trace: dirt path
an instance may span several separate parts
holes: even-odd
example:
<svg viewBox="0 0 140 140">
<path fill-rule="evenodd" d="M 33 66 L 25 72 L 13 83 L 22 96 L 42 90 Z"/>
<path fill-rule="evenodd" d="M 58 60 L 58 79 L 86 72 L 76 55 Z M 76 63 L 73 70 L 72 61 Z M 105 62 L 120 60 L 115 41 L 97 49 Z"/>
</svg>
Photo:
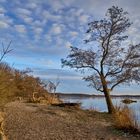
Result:
<svg viewBox="0 0 140 140">
<path fill-rule="evenodd" d="M 26 103 L 14 102 L 7 104 L 7 105 L 5 109 L 5 114 L 4 121 L 2 125 L 2 127 L 6 136 L 8 140 L 136 140 L 136 138 L 130 136 L 126 136 L 126 134 L 120 133 L 112 127 L 111 123 L 108 123 L 111 118 L 110 118 L 108 114 L 102 113 L 98 113 L 91 111 L 84 111 L 79 109 L 65 108 L 48 106 L 42 105 L 32 104 Z"/>
</svg>

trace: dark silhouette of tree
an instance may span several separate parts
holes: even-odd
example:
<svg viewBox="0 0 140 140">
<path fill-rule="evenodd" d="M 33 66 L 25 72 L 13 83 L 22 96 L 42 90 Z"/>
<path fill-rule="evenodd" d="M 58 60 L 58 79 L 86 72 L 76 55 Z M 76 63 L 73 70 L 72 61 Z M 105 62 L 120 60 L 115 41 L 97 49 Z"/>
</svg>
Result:
<svg viewBox="0 0 140 140">
<path fill-rule="evenodd" d="M 11 49 L 10 48 L 12 41 L 10 41 L 8 45 L 7 44 L 6 48 L 2 42 L 2 47 L 0 59 L 0 62 L 2 62 L 3 58 L 9 53 L 13 50 Z"/>
<path fill-rule="evenodd" d="M 85 39 L 85 43 L 94 42 L 96 42 L 95 43 L 92 48 L 84 50 L 81 49 L 76 47 L 71 47 L 71 51 L 69 55 L 68 55 L 66 59 L 62 59 L 62 62 L 63 66 L 68 66 L 72 68 L 75 68 L 79 70 L 87 69 L 91 71 L 89 76 L 82 78 L 86 81 L 89 82 L 89 86 L 93 87 L 97 90 L 104 93 L 105 96 L 108 109 L 108 112 L 111 113 L 115 112 L 115 110 L 110 97 L 110 93 L 115 87 L 120 85 L 121 84 L 130 84 L 131 82 L 140 83 L 140 44 L 134 45 L 131 44 L 126 46 L 122 45 L 123 41 L 124 41 L 129 37 L 123 33 L 130 27 L 131 24 L 129 18 L 127 18 L 127 12 L 124 12 L 122 8 L 117 8 L 119 7 L 112 6 L 112 7 L 108 9 L 106 14 L 106 18 L 103 19 L 98 21 L 94 21 L 88 24 L 89 28 L 88 28 L 87 32 L 90 36 L 86 41 Z"/>
</svg>

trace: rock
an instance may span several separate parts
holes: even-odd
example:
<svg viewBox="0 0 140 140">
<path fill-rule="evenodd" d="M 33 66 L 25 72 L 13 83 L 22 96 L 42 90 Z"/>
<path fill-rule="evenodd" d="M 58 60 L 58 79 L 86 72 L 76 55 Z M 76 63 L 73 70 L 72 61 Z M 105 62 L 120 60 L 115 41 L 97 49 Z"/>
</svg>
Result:
<svg viewBox="0 0 140 140">
<path fill-rule="evenodd" d="M 137 102 L 137 101 L 130 99 L 126 99 L 122 100 L 123 103 L 128 104 L 135 102 Z"/>
</svg>

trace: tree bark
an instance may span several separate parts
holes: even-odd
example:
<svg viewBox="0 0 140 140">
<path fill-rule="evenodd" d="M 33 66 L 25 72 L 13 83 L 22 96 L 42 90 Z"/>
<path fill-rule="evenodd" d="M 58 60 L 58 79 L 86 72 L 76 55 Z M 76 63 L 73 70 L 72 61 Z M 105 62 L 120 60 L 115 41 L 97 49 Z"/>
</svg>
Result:
<svg viewBox="0 0 140 140">
<path fill-rule="evenodd" d="M 115 109 L 113 104 L 111 98 L 109 90 L 107 86 L 107 83 L 103 75 L 101 75 L 101 79 L 103 88 L 103 90 L 105 97 L 107 105 L 109 115 L 110 114 L 111 114 L 115 113 Z"/>
<path fill-rule="evenodd" d="M 107 105 L 109 115 L 110 114 L 111 114 L 115 113 L 115 109 L 111 99 L 110 94 L 108 90 L 109 89 L 104 89 L 104 93 Z"/>
</svg>

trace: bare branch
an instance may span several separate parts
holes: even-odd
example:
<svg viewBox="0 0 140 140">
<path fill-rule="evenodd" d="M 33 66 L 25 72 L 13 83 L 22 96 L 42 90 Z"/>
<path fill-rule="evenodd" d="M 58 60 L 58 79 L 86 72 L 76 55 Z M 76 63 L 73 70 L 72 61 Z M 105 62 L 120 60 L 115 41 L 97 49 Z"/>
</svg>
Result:
<svg viewBox="0 0 140 140">
<path fill-rule="evenodd" d="M 62 60 L 62 62 L 63 66 L 67 66 L 71 68 L 81 69 L 93 71 L 92 75 L 86 74 L 90 76 L 83 78 L 85 81 L 90 82 L 90 86 L 94 87 L 96 90 L 105 92 L 105 93 L 109 92 L 108 89 L 109 89 L 113 90 L 114 88 L 122 83 L 126 83 L 127 84 L 133 82 L 131 81 L 135 82 L 140 83 L 140 44 L 134 45 L 130 45 L 127 47 L 122 46 L 122 42 L 126 40 L 129 37 L 125 34 L 124 34 L 126 30 L 130 27 L 131 23 L 130 22 L 128 17 L 127 19 L 127 12 L 124 12 L 122 8 L 119 8 L 115 6 L 113 6 L 107 10 L 106 18 L 103 19 L 98 21 L 94 21 L 88 24 L 89 27 L 86 33 L 90 35 L 89 39 L 84 40 L 86 43 L 94 41 L 95 42 L 97 42 L 91 47 L 95 47 L 97 49 L 88 49 L 84 50 L 74 47 L 71 48 L 71 52 L 66 59 L 67 60 Z M 96 75 L 97 73 L 98 77 L 94 75 Z M 97 44 L 97 46 L 94 45 Z"/>
<path fill-rule="evenodd" d="M 2 50 L 1 54 L 0 61 L 1 62 L 5 56 L 13 50 L 14 49 L 10 49 L 10 48 L 12 42 L 11 40 L 7 46 L 6 48 L 2 42 Z"/>
<path fill-rule="evenodd" d="M 71 47 L 71 53 L 72 54 L 68 55 L 67 60 L 62 59 L 61 61 L 63 65 L 64 66 L 68 66 L 72 68 L 81 69 L 86 68 L 93 69 L 99 74 L 100 74 L 99 70 L 95 67 L 96 63 L 96 53 L 95 55 L 94 51 L 90 50 L 84 51 L 86 50 L 82 50 L 74 47 Z"/>
<path fill-rule="evenodd" d="M 113 85 L 112 84 L 111 91 L 117 86 L 120 84 L 121 84 L 126 81 L 127 78 L 122 78 L 122 79 L 118 81 Z"/>
<path fill-rule="evenodd" d="M 89 82 L 89 85 L 87 86 L 95 88 L 97 91 L 103 92 L 102 84 L 98 75 L 96 74 L 82 78 L 86 81 Z M 91 83 L 91 81 L 92 81 L 92 82 Z"/>
</svg>

